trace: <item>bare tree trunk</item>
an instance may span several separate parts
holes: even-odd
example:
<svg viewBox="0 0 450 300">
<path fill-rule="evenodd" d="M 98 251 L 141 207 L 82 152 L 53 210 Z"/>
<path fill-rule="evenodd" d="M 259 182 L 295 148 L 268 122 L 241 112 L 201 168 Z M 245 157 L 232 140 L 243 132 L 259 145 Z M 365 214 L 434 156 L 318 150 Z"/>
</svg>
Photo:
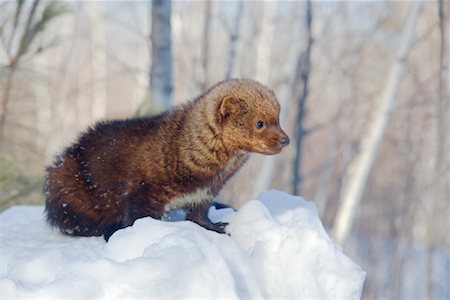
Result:
<svg viewBox="0 0 450 300">
<path fill-rule="evenodd" d="M 3 89 L 0 107 L 0 149 L 2 149 L 5 143 L 4 138 L 6 120 L 8 113 L 8 106 L 11 99 L 11 95 L 14 77 L 18 70 L 24 56 L 30 53 L 30 49 L 33 42 L 40 33 L 44 31 L 45 27 L 51 20 L 68 11 L 58 3 L 52 2 L 45 2 L 42 14 L 37 16 L 40 12 L 39 8 L 41 0 L 33 0 L 30 8 L 24 20 L 26 21 L 23 27 L 20 21 L 24 12 L 24 1 L 17 1 L 10 37 L 3 39 L 8 41 L 5 46 L 7 54 L 8 60 L 6 68 L 7 75 L 5 85 Z M 45 49 L 42 47 L 40 53 Z M 39 52 L 34 52 L 34 55 Z"/>
<path fill-rule="evenodd" d="M 6 81 L 3 92 L 2 98 L 2 102 L 0 106 L 0 150 L 3 149 L 4 143 L 4 134 L 6 121 L 8 104 L 11 96 L 11 94 L 13 79 L 16 69 L 16 65 L 11 63 L 9 67 L 8 69 L 7 67 L 7 76 Z"/>
<path fill-rule="evenodd" d="M 407 171 L 404 173 L 405 177 L 405 184 L 403 190 L 403 198 L 401 210 L 396 214 L 403 217 L 397 219 L 394 223 L 395 232 L 393 236 L 397 237 L 392 257 L 391 269 L 389 273 L 390 275 L 389 299 L 402 299 L 402 274 L 403 268 L 408 257 L 406 254 L 405 249 L 411 248 L 413 231 L 411 227 L 416 221 L 417 212 L 422 205 L 421 201 L 421 197 L 417 188 L 420 184 L 418 183 L 415 175 L 417 167 L 417 163 L 420 159 L 418 154 L 411 153 L 406 155 L 406 159 L 408 164 Z M 405 142 L 409 143 L 413 143 L 411 136 L 411 125 L 414 121 L 414 117 L 412 113 L 414 105 L 411 105 L 408 109 L 408 114 L 407 118 L 409 119 L 405 136 Z"/>
<path fill-rule="evenodd" d="M 263 2 L 263 16 L 260 25 L 260 35 L 257 47 L 256 72 L 255 79 L 265 84 L 270 83 L 271 67 L 272 47 L 271 47 L 274 36 L 276 23 L 275 15 L 277 6 L 277 1 L 272 1 L 268 2 Z M 254 180 L 253 195 L 257 196 L 260 192 L 268 190 L 271 187 L 272 179 L 278 156 L 261 156 L 258 162 L 262 164 L 255 181 Z M 283 110 L 280 116 L 280 120 L 285 119 L 286 110 Z M 280 103 L 281 107 L 285 107 L 285 103 Z M 284 98 L 281 102 L 287 102 Z"/>
<path fill-rule="evenodd" d="M 235 25 L 234 26 L 230 31 L 229 51 L 227 63 L 227 71 L 226 69 L 225 79 L 229 79 L 231 78 L 233 73 L 236 54 L 236 49 L 239 38 L 241 26 L 240 27 L 243 10 L 243 0 L 239 0 L 239 1 L 236 13 L 232 25 Z"/>
<path fill-rule="evenodd" d="M 51 156 L 52 144 L 52 140 L 50 136 L 53 121 L 52 110 L 52 104 L 48 79 L 50 78 L 49 56 L 46 52 L 41 55 L 37 56 L 33 59 L 34 69 L 39 70 L 38 79 L 31 82 L 34 90 L 34 94 L 36 115 L 36 126 L 38 138 L 37 143 L 39 145 L 39 149 L 42 149 L 45 159 L 49 159 Z"/>
<path fill-rule="evenodd" d="M 19 63 L 22 57 L 26 52 L 28 47 L 31 42 L 29 30 L 34 19 L 40 0 L 33 0 L 32 5 L 27 17 L 24 31 L 21 35 L 19 45 L 14 55 L 10 56 L 10 61 L 7 70 L 8 73 L 4 89 L 2 100 L 0 107 L 0 151 L 4 146 L 4 133 L 5 129 L 8 106 L 11 96 L 11 91 L 13 87 L 13 79 L 19 65 Z M 17 31 L 19 25 L 18 21 L 23 8 L 23 2 L 18 1 L 17 4 L 12 32 L 7 47 L 9 53 L 13 46 L 14 35 Z"/>
<path fill-rule="evenodd" d="M 203 33 L 202 56 L 201 61 L 203 72 L 203 77 L 200 86 L 201 92 L 205 91 L 210 85 L 208 73 L 209 51 L 210 30 L 211 24 L 212 5 L 211 0 L 205 0 L 205 15 Z"/>
<path fill-rule="evenodd" d="M 304 129 L 304 121 L 306 113 L 305 110 L 308 93 L 308 85 L 311 66 L 311 52 L 313 43 L 312 32 L 312 5 L 311 0 L 306 1 L 305 23 L 306 27 L 306 49 L 300 54 L 297 62 L 296 73 L 294 79 L 292 96 L 293 95 L 294 100 L 298 98 L 298 105 L 295 126 L 295 154 L 293 166 L 293 175 L 292 192 L 295 196 L 299 194 L 302 181 L 300 173 L 301 171 L 302 147 L 304 138 L 306 133 Z"/>
<path fill-rule="evenodd" d="M 445 149 L 447 141 L 447 130 L 445 124 L 444 94 L 445 85 L 444 80 L 446 44 L 446 23 L 443 0 L 438 0 L 438 12 L 440 35 L 438 86 L 438 92 L 435 105 L 434 132 L 434 137 L 435 141 L 432 145 L 434 154 L 432 160 L 432 172 L 430 186 L 433 186 L 430 192 L 431 196 L 429 218 L 427 218 L 427 240 L 428 246 L 427 269 L 427 293 L 429 299 L 434 299 L 433 295 L 434 281 L 435 283 L 434 275 L 433 260 L 437 242 L 440 238 L 437 236 L 440 229 L 435 216 L 439 215 L 439 207 L 443 201 L 448 201 L 448 194 L 445 193 L 445 187 L 448 176 L 445 175 L 448 162 L 445 155 Z"/>
<path fill-rule="evenodd" d="M 368 132 L 362 137 L 360 151 L 350 164 L 345 175 L 346 182 L 341 195 L 342 202 L 336 217 L 334 228 L 334 236 L 338 243 L 343 244 L 346 240 L 348 236 L 353 222 L 357 207 L 360 202 L 365 185 L 374 160 L 396 102 L 395 98 L 405 65 L 406 59 L 410 51 L 415 31 L 416 24 L 423 6 L 423 2 L 412 2 L 403 28 L 400 44 L 384 90 L 380 100 L 378 109 L 374 111 L 374 114 L 368 128 Z"/>
<path fill-rule="evenodd" d="M 151 109 L 152 112 L 160 112 L 169 108 L 172 104 L 172 93 L 173 89 L 172 78 L 172 63 L 171 40 L 171 0 L 152 0 L 152 27 L 151 31 L 152 53 L 152 58 L 150 76 L 150 95 L 152 104 Z"/>
<path fill-rule="evenodd" d="M 91 99 L 92 104 L 91 107 L 91 121 L 97 121 L 104 118 L 106 113 L 106 79 L 107 73 L 106 66 L 107 62 L 106 57 L 106 53 L 107 49 L 106 44 L 106 35 L 105 22 L 102 17 L 102 10 L 103 4 L 95 1 L 89 3 L 89 8 L 88 12 L 91 22 L 91 39 L 90 43 L 91 47 L 91 53 L 90 58 L 92 82 Z"/>
<path fill-rule="evenodd" d="M 263 11 L 260 24 L 260 29 L 259 40 L 256 49 L 256 68 L 255 79 L 265 84 L 269 84 L 271 72 L 271 68 L 272 46 L 274 37 L 275 29 L 275 16 L 277 9 L 277 1 L 269 1 L 267 2 L 262 2 L 261 4 Z"/>
<path fill-rule="evenodd" d="M 326 204 L 332 179 L 332 170 L 338 149 L 338 145 L 337 136 L 334 134 L 332 138 L 328 144 L 330 146 L 326 146 L 328 150 L 321 167 L 319 173 L 316 187 L 315 192 L 313 197 L 314 201 L 318 207 L 320 213 L 322 213 Z"/>
</svg>

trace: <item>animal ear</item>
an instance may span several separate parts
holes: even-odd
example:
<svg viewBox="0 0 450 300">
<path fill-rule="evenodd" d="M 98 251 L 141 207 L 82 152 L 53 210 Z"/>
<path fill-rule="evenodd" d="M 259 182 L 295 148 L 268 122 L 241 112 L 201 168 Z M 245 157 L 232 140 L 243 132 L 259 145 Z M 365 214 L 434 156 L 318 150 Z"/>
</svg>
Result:
<svg viewBox="0 0 450 300">
<path fill-rule="evenodd" d="M 236 115 L 239 113 L 241 109 L 241 105 L 239 99 L 229 96 L 227 96 L 222 99 L 219 108 L 218 116 L 219 114 L 219 120 L 222 121 L 232 115 Z"/>
</svg>

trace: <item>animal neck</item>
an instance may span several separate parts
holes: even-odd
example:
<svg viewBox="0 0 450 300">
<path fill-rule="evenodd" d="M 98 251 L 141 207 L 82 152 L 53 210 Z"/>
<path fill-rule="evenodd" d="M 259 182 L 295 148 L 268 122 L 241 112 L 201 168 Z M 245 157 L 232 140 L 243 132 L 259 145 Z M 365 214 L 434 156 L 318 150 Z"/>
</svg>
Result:
<svg viewBox="0 0 450 300">
<path fill-rule="evenodd" d="M 237 149 L 230 147 L 217 120 L 217 110 L 218 102 L 215 98 L 206 94 L 201 97 L 190 104 L 189 114 L 185 116 L 182 127 L 183 145 L 184 151 L 180 151 L 185 154 L 189 153 L 192 159 L 208 163 L 208 168 L 215 171 L 224 168 L 227 163 L 237 154 Z"/>
</svg>

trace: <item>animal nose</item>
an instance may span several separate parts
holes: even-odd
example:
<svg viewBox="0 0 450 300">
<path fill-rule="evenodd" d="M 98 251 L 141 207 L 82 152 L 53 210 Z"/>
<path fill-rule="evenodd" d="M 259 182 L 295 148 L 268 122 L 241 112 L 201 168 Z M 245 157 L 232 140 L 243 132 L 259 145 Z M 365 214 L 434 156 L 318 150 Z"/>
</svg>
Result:
<svg viewBox="0 0 450 300">
<path fill-rule="evenodd" d="M 290 144 L 290 140 L 288 136 L 286 135 L 287 136 L 283 136 L 279 141 L 282 146 L 286 146 Z"/>
</svg>

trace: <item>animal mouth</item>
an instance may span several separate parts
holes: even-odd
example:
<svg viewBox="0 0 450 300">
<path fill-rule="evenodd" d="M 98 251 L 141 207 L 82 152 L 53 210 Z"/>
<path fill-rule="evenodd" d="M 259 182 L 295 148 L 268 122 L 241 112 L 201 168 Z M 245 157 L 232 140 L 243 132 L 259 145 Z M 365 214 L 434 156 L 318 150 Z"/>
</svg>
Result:
<svg viewBox="0 0 450 300">
<path fill-rule="evenodd" d="M 280 153 L 284 147 L 280 142 L 276 142 L 274 143 L 269 145 L 265 144 L 262 145 L 262 147 L 261 151 L 259 151 L 260 153 L 268 155 L 272 155 Z"/>
</svg>

